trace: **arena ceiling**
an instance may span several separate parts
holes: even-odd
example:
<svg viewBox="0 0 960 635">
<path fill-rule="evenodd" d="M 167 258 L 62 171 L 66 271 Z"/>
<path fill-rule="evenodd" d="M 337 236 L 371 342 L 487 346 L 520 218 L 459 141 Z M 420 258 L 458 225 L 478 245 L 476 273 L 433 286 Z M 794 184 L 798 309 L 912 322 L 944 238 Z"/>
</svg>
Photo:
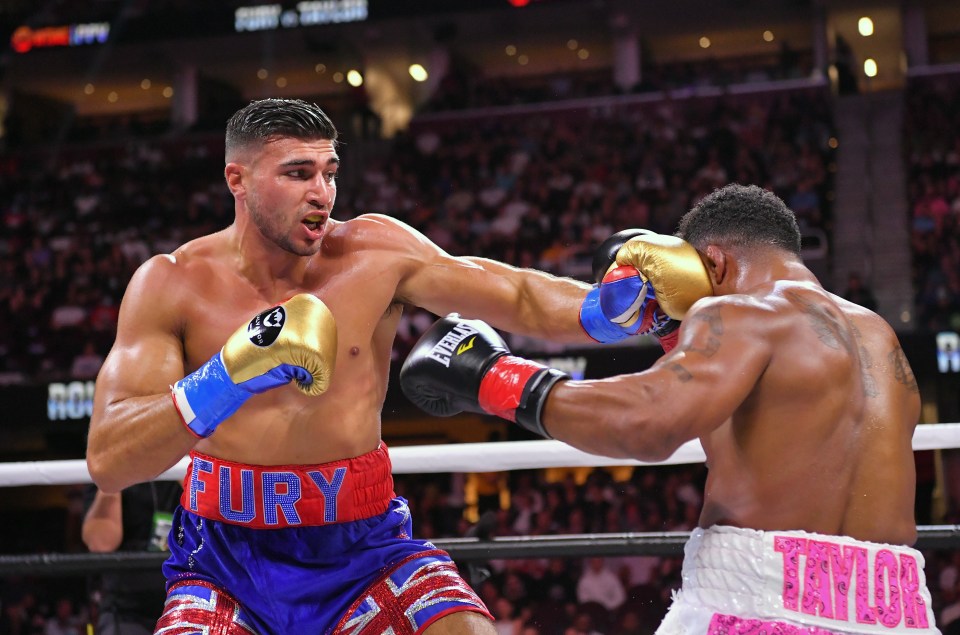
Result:
<svg viewBox="0 0 960 635">
<path fill-rule="evenodd" d="M 335 80 L 336 72 L 362 68 L 373 56 L 429 64 L 433 50 L 443 46 L 484 74 L 495 76 L 574 71 L 611 66 L 614 36 L 626 30 L 639 34 L 647 52 L 661 61 L 754 54 L 774 51 L 785 42 L 800 50 L 812 46 L 814 16 L 827 11 L 899 10 L 900 3 L 847 0 L 673 0 L 669 3 L 640 0 L 528 0 L 525 7 L 513 7 L 525 0 L 368 0 L 367 18 L 363 21 L 235 33 L 236 8 L 252 6 L 250 1 L 199 3 L 186 0 L 94 0 L 90 2 L 4 0 L 0 2 L 0 32 L 8 43 L 0 59 L 0 80 L 5 90 L 44 95 L 73 105 L 81 115 L 170 108 L 163 89 L 176 85 L 177 73 L 189 70 L 231 86 L 247 97 L 335 93 L 348 88 Z M 110 36 L 105 43 L 14 52 L 9 43 L 16 28 L 89 23 L 110 23 Z M 960 2 L 931 0 L 917 3 L 928 8 L 930 29 L 960 29 Z M 710 37 L 710 50 L 701 49 L 700 37 Z M 770 43 L 762 38 L 764 30 L 776 35 Z M 281 2 L 285 9 L 295 8 L 296 2 Z M 513 55 L 506 54 L 507 46 L 517 47 Z"/>
</svg>

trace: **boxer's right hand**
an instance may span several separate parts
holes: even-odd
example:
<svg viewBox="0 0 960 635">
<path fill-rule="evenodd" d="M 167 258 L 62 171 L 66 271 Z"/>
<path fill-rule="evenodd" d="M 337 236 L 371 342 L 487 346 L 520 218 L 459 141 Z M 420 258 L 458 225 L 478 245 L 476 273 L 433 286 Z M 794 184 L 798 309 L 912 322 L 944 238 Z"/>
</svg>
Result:
<svg viewBox="0 0 960 635">
<path fill-rule="evenodd" d="M 201 367 L 175 384 L 171 389 L 174 403 L 188 429 L 200 438 L 208 437 L 251 396 L 295 381 L 302 392 L 312 396 L 320 395 L 328 388 L 337 353 L 337 330 L 332 314 L 323 302 L 311 294 L 300 294 L 279 305 L 262 312 L 232 334 L 222 349 Z"/>
<path fill-rule="evenodd" d="M 558 381 L 570 378 L 566 374 L 538 363 L 511 355 L 507 345 L 494 329 L 480 320 L 461 319 L 458 315 L 452 314 L 437 321 L 419 340 L 405 361 L 400 372 L 400 385 L 407 398 L 431 415 L 450 416 L 464 411 L 492 414 L 508 419 L 541 436 L 550 438 L 541 421 L 542 410 L 549 392 Z"/>
</svg>

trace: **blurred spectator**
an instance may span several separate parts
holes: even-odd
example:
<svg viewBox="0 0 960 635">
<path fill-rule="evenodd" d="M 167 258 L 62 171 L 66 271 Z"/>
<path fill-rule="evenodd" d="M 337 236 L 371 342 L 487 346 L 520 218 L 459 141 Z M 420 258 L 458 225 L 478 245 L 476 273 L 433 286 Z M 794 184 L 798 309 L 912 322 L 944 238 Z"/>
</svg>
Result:
<svg viewBox="0 0 960 635">
<path fill-rule="evenodd" d="M 74 604 L 73 600 L 67 597 L 61 597 L 56 601 L 54 614 L 47 620 L 43 631 L 44 635 L 84 635 L 86 631 L 86 623 L 82 616 L 75 613 Z"/>
<path fill-rule="evenodd" d="M 37 604 L 36 594 L 32 590 L 20 588 L 14 593 L 5 594 L 0 603 L 0 633 L 7 635 L 31 635 L 43 633 L 45 620 Z"/>
<path fill-rule="evenodd" d="M 919 328 L 926 331 L 960 330 L 960 204 L 960 128 L 955 115 L 960 103 L 960 78 L 955 74 L 912 79 L 906 92 L 907 100 L 905 119 L 905 144 L 909 173 L 908 188 L 913 275 Z"/>
<path fill-rule="evenodd" d="M 579 603 L 595 602 L 599 603 L 609 611 L 615 611 L 626 601 L 626 592 L 620 578 L 608 568 L 606 558 L 595 557 L 586 559 L 586 566 L 577 583 L 577 599 Z"/>
<path fill-rule="evenodd" d="M 846 289 L 844 291 L 842 297 L 847 300 L 873 311 L 877 310 L 877 302 L 871 287 L 865 284 L 859 272 L 854 271 L 849 273 Z"/>
<path fill-rule="evenodd" d="M 103 356 L 97 352 L 93 342 L 87 342 L 84 346 L 83 351 L 74 357 L 71 367 L 70 373 L 73 379 L 80 380 L 84 380 L 95 379 L 104 360 Z"/>
<path fill-rule="evenodd" d="M 838 92 L 841 96 L 846 95 L 855 94 L 859 92 L 856 71 L 858 67 L 857 61 L 854 55 L 853 50 L 849 43 L 839 33 L 835 35 L 834 48 L 834 63 L 837 73 L 837 86 Z"/>
<path fill-rule="evenodd" d="M 956 633 L 960 627 L 960 592 L 960 584 L 953 585 L 955 586 L 942 588 L 944 606 L 941 610 L 938 617 L 937 624 L 944 634 L 951 633 Z"/>
<path fill-rule="evenodd" d="M 91 499 L 83 522 L 82 537 L 90 551 L 100 553 L 116 551 L 166 551 L 168 534 L 172 523 L 172 514 L 178 503 L 182 489 L 179 482 L 167 481 L 156 481 L 134 485 L 117 494 L 106 494 L 91 485 L 88 492 Z M 164 577 L 158 568 L 154 570 L 109 572 L 101 575 L 99 614 L 96 631 L 98 635 L 151 635 L 162 612 L 166 594 Z"/>
<path fill-rule="evenodd" d="M 500 597 L 492 607 L 492 612 L 496 620 L 494 624 L 497 635 L 521 635 L 523 628 L 523 618 L 518 615 L 512 602 L 506 598 Z"/>
<path fill-rule="evenodd" d="M 588 613 L 583 611 L 579 611 L 575 614 L 572 625 L 565 630 L 563 635 L 603 635 L 602 632 L 597 630 L 594 626 L 594 622 L 593 617 Z"/>
</svg>

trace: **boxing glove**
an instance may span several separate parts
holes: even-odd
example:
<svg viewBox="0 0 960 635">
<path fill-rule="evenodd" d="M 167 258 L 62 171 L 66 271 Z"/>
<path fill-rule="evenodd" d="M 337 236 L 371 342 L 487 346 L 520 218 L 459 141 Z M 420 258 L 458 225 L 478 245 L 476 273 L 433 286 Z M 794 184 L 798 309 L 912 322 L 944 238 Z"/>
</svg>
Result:
<svg viewBox="0 0 960 635">
<path fill-rule="evenodd" d="M 655 335 L 667 353 L 675 346 L 680 322 L 694 302 L 712 294 L 712 284 L 697 251 L 687 242 L 677 237 L 658 234 L 640 229 L 637 234 L 622 243 L 616 252 L 614 266 L 606 274 L 600 286 L 600 305 L 605 317 L 625 328 L 635 328 L 638 333 Z"/>
<path fill-rule="evenodd" d="M 642 234 L 645 230 L 637 229 L 627 229 L 610 236 L 595 251 L 592 266 L 593 277 L 596 284 L 588 293 L 581 305 L 579 318 L 581 326 L 590 337 L 599 343 L 613 343 L 637 334 L 641 326 L 638 322 L 627 325 L 614 323 L 606 315 L 601 307 L 600 286 L 606 274 L 616 262 L 616 255 L 621 247 L 629 240 Z"/>
<path fill-rule="evenodd" d="M 465 411 L 496 415 L 514 422 L 540 436 L 551 438 L 541 422 L 542 410 L 549 392 L 558 381 L 570 378 L 565 373 L 512 355 L 504 341 L 494 329 L 482 321 L 462 319 L 455 313 L 439 320 L 421 337 L 401 367 L 400 376 L 401 389 L 408 399 L 428 413 L 439 416 L 449 416 Z"/>
<path fill-rule="evenodd" d="M 263 311 L 231 335 L 222 349 L 197 370 L 179 381 L 172 388 L 173 401 L 187 428 L 199 438 L 207 437 L 253 395 L 296 381 L 297 387 L 307 395 L 318 396 L 328 389 L 337 353 L 337 330 L 332 314 L 323 302 L 311 294 L 300 294 L 279 305 Z"/>
</svg>

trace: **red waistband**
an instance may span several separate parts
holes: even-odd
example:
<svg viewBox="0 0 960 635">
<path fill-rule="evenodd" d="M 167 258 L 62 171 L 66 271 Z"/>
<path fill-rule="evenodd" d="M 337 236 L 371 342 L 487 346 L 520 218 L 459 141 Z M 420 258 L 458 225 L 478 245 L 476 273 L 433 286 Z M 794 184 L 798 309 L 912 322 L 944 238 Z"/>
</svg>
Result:
<svg viewBox="0 0 960 635">
<path fill-rule="evenodd" d="M 324 525 L 365 519 L 385 512 L 394 494 L 391 464 L 386 445 L 381 443 L 376 450 L 353 458 L 317 465 L 294 465 L 260 466 L 233 462 L 191 451 L 191 462 L 185 478 L 181 504 L 186 510 L 208 519 L 262 529 Z"/>
</svg>

